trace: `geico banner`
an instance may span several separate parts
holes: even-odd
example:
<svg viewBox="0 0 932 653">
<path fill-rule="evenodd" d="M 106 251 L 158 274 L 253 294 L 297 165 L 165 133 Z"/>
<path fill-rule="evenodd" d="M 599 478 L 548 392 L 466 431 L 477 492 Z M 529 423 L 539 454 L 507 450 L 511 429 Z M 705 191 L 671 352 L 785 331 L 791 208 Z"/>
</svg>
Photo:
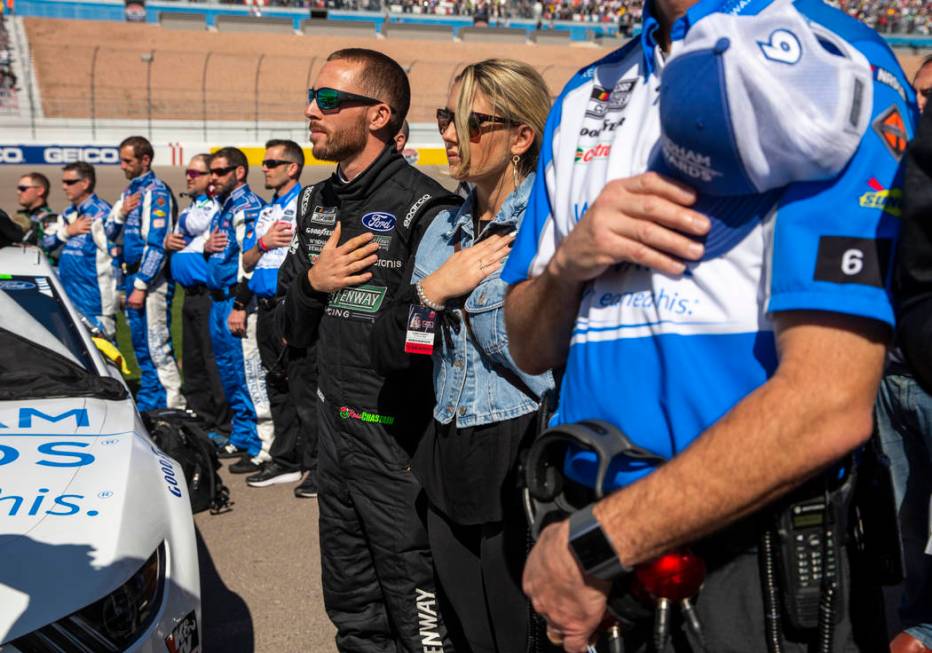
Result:
<svg viewBox="0 0 932 653">
<path fill-rule="evenodd" d="M 68 145 L 0 145 L 0 165 L 24 164 L 29 165 L 59 165 L 81 161 L 97 165 L 119 165 L 119 149 L 115 146 Z"/>
</svg>

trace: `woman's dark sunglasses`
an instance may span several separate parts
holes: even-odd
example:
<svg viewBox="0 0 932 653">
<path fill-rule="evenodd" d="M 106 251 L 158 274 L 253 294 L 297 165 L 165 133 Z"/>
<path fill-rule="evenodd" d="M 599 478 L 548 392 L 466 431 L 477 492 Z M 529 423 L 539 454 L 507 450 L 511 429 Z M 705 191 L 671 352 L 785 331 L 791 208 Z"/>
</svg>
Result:
<svg viewBox="0 0 932 653">
<path fill-rule="evenodd" d="M 185 172 L 186 177 L 194 179 L 194 178 L 198 178 L 202 176 L 211 174 L 207 171 L 202 171 L 191 169 L 187 169 Z"/>
<path fill-rule="evenodd" d="M 481 135 L 483 125 L 488 124 L 492 124 L 515 125 L 514 121 L 507 118 L 476 112 L 471 112 L 468 119 L 469 138 L 476 139 Z M 455 113 L 446 108 L 438 108 L 436 112 L 436 117 L 439 130 L 442 135 L 455 118 Z"/>
<path fill-rule="evenodd" d="M 316 89 L 314 88 L 308 88 L 308 104 L 312 104 L 316 98 L 318 106 L 322 111 L 335 111 L 339 110 L 346 104 L 356 104 L 373 105 L 382 103 L 382 101 L 371 97 L 356 94 L 326 87 Z"/>
</svg>

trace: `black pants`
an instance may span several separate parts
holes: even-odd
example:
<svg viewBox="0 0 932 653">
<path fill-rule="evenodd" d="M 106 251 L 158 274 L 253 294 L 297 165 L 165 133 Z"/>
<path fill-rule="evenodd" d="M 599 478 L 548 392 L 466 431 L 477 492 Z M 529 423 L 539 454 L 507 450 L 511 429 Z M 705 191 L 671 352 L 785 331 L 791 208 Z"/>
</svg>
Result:
<svg viewBox="0 0 932 653">
<path fill-rule="evenodd" d="M 326 611 L 337 628 L 336 643 L 340 652 L 439 653 L 452 650 L 439 612 L 429 547 L 423 521 L 423 503 L 420 485 L 412 474 L 407 455 L 382 424 L 364 420 L 363 410 L 327 401 L 319 403 L 319 525 L 323 592 Z"/>
<path fill-rule="evenodd" d="M 316 471 L 317 447 L 317 372 L 315 347 L 308 350 L 285 346 L 282 342 L 282 336 L 274 309 L 260 307 L 257 316 L 257 339 L 263 367 L 266 373 L 266 385 L 275 432 L 275 437 L 269 453 L 275 462 L 289 469 Z"/>
<path fill-rule="evenodd" d="M 527 650 L 530 606 L 521 589 L 521 576 L 527 553 L 527 529 L 525 519 L 516 501 L 516 506 L 505 506 L 505 521 L 467 526 L 453 523 L 433 507 L 428 507 L 427 530 L 440 588 L 452 609 L 446 616 L 457 651 L 477 653 L 522 653 Z"/>
<path fill-rule="evenodd" d="M 316 479 L 318 464 L 318 434 L 319 422 L 318 415 L 319 401 L 317 395 L 317 354 L 316 345 L 309 348 L 288 347 L 288 379 L 295 380 L 288 385 L 292 403 L 296 406 L 299 427 L 295 433 L 295 441 L 292 447 L 284 438 L 279 447 L 272 446 L 273 459 L 287 466 L 296 464 L 303 471 L 309 471 Z"/>
<path fill-rule="evenodd" d="M 186 291 L 182 311 L 182 367 L 184 379 L 183 390 L 188 406 L 193 409 L 207 422 L 209 430 L 225 433 L 230 433 L 231 411 L 225 399 L 224 391 L 214 357 L 209 326 L 212 301 L 207 293 L 193 289 Z"/>
</svg>

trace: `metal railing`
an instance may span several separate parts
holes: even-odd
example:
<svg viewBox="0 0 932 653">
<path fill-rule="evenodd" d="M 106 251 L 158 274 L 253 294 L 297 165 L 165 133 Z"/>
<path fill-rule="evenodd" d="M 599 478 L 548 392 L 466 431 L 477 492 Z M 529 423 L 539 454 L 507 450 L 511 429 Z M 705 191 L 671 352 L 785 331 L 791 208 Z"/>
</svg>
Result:
<svg viewBox="0 0 932 653">
<path fill-rule="evenodd" d="M 265 123 L 302 122 L 308 89 L 324 60 L 320 57 L 289 57 L 260 54 L 234 54 L 219 51 L 135 50 L 99 46 L 67 48 L 67 65 L 43 58 L 62 55 L 50 49 L 37 49 L 29 68 L 35 68 L 35 75 L 25 74 L 19 91 L 34 99 L 30 123 L 34 139 L 42 137 L 43 119 L 89 120 L 92 139 L 96 137 L 99 130 L 116 121 L 146 121 L 151 136 L 153 121 L 182 121 L 188 124 L 200 123 L 202 140 L 209 141 L 213 130 L 230 121 L 250 126 L 257 141 Z M 410 122 L 433 122 L 435 108 L 445 103 L 451 79 L 468 62 L 439 62 L 412 59 L 399 61 L 409 74 L 412 88 L 412 100 L 409 116 Z M 575 66 L 550 65 L 538 67 L 554 96 L 576 70 Z M 34 76 L 40 88 L 30 88 Z"/>
</svg>

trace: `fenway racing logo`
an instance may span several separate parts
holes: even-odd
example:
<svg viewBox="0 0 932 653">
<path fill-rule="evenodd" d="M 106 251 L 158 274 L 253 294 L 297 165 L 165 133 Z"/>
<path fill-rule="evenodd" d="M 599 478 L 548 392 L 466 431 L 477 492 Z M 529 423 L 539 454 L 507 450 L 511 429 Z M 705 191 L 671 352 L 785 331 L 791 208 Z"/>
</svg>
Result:
<svg viewBox="0 0 932 653">
<path fill-rule="evenodd" d="M 386 288 L 382 286 L 372 286 L 365 285 L 357 287 L 345 288 L 332 294 L 329 305 L 330 307 L 368 313 L 376 313 L 380 308 L 386 293 Z"/>
<path fill-rule="evenodd" d="M 443 639 L 439 627 L 438 613 L 435 593 L 416 587 L 416 603 L 418 618 L 419 632 L 423 653 L 443 653 Z"/>
</svg>

